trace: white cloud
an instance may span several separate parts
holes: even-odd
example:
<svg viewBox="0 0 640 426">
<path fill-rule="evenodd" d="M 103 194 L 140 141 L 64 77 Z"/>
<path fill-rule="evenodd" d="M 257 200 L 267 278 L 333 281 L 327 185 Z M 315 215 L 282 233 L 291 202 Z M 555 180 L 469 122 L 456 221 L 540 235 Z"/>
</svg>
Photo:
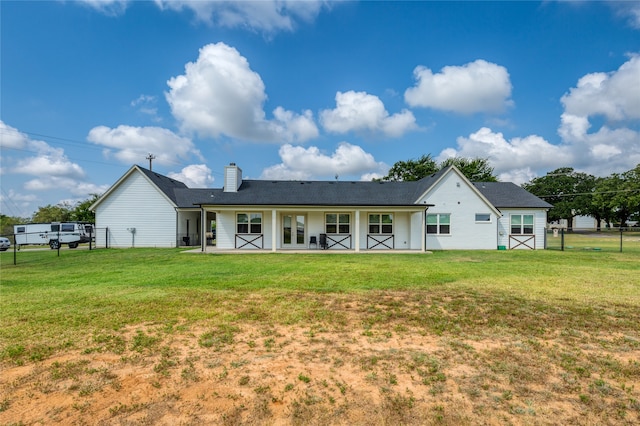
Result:
<svg viewBox="0 0 640 426">
<path fill-rule="evenodd" d="M 301 142 L 318 136 L 318 130 L 309 110 L 298 114 L 279 107 L 274 110 L 274 120 L 267 120 L 263 107 L 266 97 L 264 84 L 260 76 L 250 68 L 248 61 L 235 49 L 223 43 L 205 45 L 201 50 L 196 62 L 186 63 L 185 74 L 170 79 L 167 83 L 171 89 L 165 95 L 174 116 L 180 123 L 181 130 L 188 133 L 194 132 L 203 137 L 217 138 L 222 135 L 249 141 L 280 142 Z"/>
<path fill-rule="evenodd" d="M 28 136 L 15 128 L 6 124 L 0 119 L 0 147 L 7 149 L 22 149 L 26 148 L 29 142 Z"/>
<path fill-rule="evenodd" d="M 92 194 L 103 194 L 109 187 L 109 185 L 97 185 L 92 183 L 80 181 L 72 178 L 56 176 L 49 176 L 51 177 L 43 178 L 39 177 L 28 181 L 25 183 L 24 188 L 31 191 L 45 191 L 63 189 L 67 190 L 72 194 L 78 196 L 86 196 Z"/>
<path fill-rule="evenodd" d="M 561 98 L 566 114 L 582 117 L 602 115 L 607 119 L 613 121 L 622 121 L 632 119 L 640 119 L 640 55 L 634 55 L 616 71 L 609 73 L 596 73 L 588 74 L 579 79 L 577 86 L 573 88 Z"/>
<path fill-rule="evenodd" d="M 510 99 L 512 87 L 509 74 L 506 69 L 502 66 L 482 60 L 478 60 L 461 66 L 445 66 L 440 73 L 433 74 L 431 70 L 423 66 L 416 67 L 413 74 L 418 83 L 405 91 L 405 100 L 411 107 L 425 107 L 465 114 L 481 112 L 492 113 L 499 113 L 514 104 Z"/>
<path fill-rule="evenodd" d="M 408 131 L 417 129 L 414 116 L 411 111 L 405 109 L 400 112 L 390 116 L 386 110 L 382 101 L 376 96 L 361 92 L 350 91 L 346 92 L 337 92 L 335 97 L 336 103 L 336 108 L 331 110 L 323 110 L 320 114 L 320 119 L 325 130 L 335 133 L 346 133 L 350 131 L 359 132 L 365 132 L 375 134 L 380 133 L 390 137 L 399 137 Z"/>
<path fill-rule="evenodd" d="M 138 110 L 142 114 L 147 115 L 153 121 L 157 123 L 162 121 L 162 117 L 158 116 L 157 97 L 155 96 L 141 94 L 136 100 L 131 101 L 130 105 Z"/>
<path fill-rule="evenodd" d="M 630 26 L 636 29 L 640 29 L 640 3 L 636 1 L 610 1 L 606 3 L 613 8 L 617 15 L 627 19 Z"/>
<path fill-rule="evenodd" d="M 56 148 L 43 141 L 31 139 L 28 135 L 19 131 L 19 130 L 0 121 L 0 146 L 5 149 L 15 149 L 34 153 L 35 155 L 15 160 L 15 164 L 8 168 L 9 173 L 12 173 L 51 177 L 55 176 L 60 177 L 67 177 L 77 179 L 81 179 L 85 177 L 85 172 L 78 164 L 74 163 L 67 158 L 62 148 Z M 4 174 L 7 170 L 3 170 Z"/>
<path fill-rule="evenodd" d="M 466 137 L 458 137 L 457 142 L 458 149 L 449 148 L 443 151 L 435 160 L 441 161 L 447 158 L 456 156 L 461 157 L 473 157 L 488 158 L 496 173 L 501 177 L 507 176 L 520 177 L 530 176 L 533 170 L 550 170 L 572 164 L 574 158 L 569 147 L 553 145 L 540 136 L 532 135 L 522 138 L 514 138 L 508 141 L 501 132 L 495 133 L 491 129 L 484 127 Z M 523 182 L 513 180 L 517 183 Z"/>
<path fill-rule="evenodd" d="M 214 180 L 211 170 L 204 164 L 195 164 L 184 167 L 179 173 L 170 172 L 167 176 L 178 181 L 182 182 L 190 188 L 203 188 L 210 187 Z"/>
<path fill-rule="evenodd" d="M 324 1 L 308 0 L 304 1 L 294 0 L 227 1 L 215 0 L 155 0 L 156 5 L 162 9 L 176 11 L 191 10 L 198 20 L 209 24 L 232 28 L 239 27 L 269 33 L 282 30 L 293 31 L 298 21 L 311 22 L 317 17 L 323 7 L 327 7 L 328 3 Z"/>
<path fill-rule="evenodd" d="M 385 163 L 375 161 L 374 156 L 364 151 L 361 147 L 344 142 L 343 141 L 331 155 L 324 154 L 316 147 L 305 148 L 288 144 L 282 146 L 279 151 L 282 163 L 268 168 L 262 172 L 261 179 L 290 180 L 301 180 L 315 178 L 332 178 L 336 175 L 340 176 L 361 175 L 376 173 L 383 175 L 389 168 Z"/>
<path fill-rule="evenodd" d="M 633 55 L 614 72 L 588 74 L 578 80 L 576 87 L 572 88 L 560 99 L 565 108 L 558 131 L 564 143 L 570 145 L 575 158 L 575 167 L 580 167 L 593 174 L 602 175 L 628 170 L 640 162 L 640 132 L 625 126 L 637 127 L 640 122 L 640 55 Z M 592 126 L 592 118 L 604 117 L 605 123 L 590 133 Z"/>
<path fill-rule="evenodd" d="M 129 2 L 129 0 L 79 0 L 80 3 L 87 5 L 100 12 L 108 16 L 119 16 L 125 12 Z"/>
<path fill-rule="evenodd" d="M 116 128 L 111 128 L 104 126 L 97 126 L 90 130 L 87 139 L 93 143 L 107 147 L 106 154 L 111 154 L 111 150 L 116 150 L 114 156 L 123 163 L 141 163 L 150 152 L 156 156 L 154 161 L 164 165 L 174 164 L 177 159 L 186 159 L 193 155 L 201 159 L 201 155 L 189 138 L 179 136 L 167 129 L 158 127 L 137 127 L 121 125 Z"/>
</svg>

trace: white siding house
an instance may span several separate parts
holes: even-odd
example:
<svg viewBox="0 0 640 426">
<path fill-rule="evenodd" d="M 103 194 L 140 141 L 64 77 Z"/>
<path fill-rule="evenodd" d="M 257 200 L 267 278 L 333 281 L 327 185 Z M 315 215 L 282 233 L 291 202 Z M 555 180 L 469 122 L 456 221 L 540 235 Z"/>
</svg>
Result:
<svg viewBox="0 0 640 426">
<path fill-rule="evenodd" d="M 258 180 L 243 180 L 240 168 L 233 164 L 225 167 L 224 188 L 189 189 L 182 183 L 135 165 L 90 208 L 96 212 L 96 227 L 109 229 L 108 234 L 98 232 L 98 245 L 107 234 L 109 247 L 155 247 L 200 246 L 203 252 L 213 241 L 211 223 L 215 222 L 215 248 L 226 250 L 266 250 L 270 251 L 312 249 L 363 251 L 482 249 L 540 249 L 545 247 L 546 212 L 552 206 L 514 184 L 501 182 L 471 183 L 454 165 L 415 182 L 274 181 Z"/>
<path fill-rule="evenodd" d="M 175 247 L 177 231 L 176 204 L 163 192 L 158 190 L 157 186 L 147 175 L 135 167 L 130 170 L 99 199 L 92 207 L 96 214 L 96 228 L 108 228 L 108 232 L 96 232 L 96 244 L 111 247 Z"/>
</svg>

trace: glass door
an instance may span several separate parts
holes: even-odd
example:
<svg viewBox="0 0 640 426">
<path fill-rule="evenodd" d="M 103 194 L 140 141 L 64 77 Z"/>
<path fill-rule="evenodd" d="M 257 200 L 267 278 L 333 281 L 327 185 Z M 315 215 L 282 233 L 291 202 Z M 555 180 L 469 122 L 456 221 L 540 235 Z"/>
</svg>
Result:
<svg viewBox="0 0 640 426">
<path fill-rule="evenodd" d="M 283 232 L 282 239 L 284 247 L 306 247 L 305 230 L 305 215 L 287 214 L 283 216 Z"/>
</svg>

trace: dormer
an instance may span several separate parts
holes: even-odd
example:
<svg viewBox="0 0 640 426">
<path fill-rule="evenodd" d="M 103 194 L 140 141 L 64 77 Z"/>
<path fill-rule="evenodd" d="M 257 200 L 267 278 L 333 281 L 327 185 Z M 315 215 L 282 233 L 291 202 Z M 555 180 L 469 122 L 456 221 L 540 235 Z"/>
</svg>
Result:
<svg viewBox="0 0 640 426">
<path fill-rule="evenodd" d="M 224 173 L 224 186 L 223 188 L 224 192 L 237 192 L 242 183 L 242 171 L 235 163 L 231 163 L 227 166 L 225 166 Z"/>
</svg>

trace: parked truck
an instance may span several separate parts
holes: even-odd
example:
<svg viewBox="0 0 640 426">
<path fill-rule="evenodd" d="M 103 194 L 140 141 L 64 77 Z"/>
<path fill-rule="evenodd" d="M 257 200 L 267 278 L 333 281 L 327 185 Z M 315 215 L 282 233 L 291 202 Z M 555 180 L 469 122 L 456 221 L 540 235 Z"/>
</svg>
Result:
<svg viewBox="0 0 640 426">
<path fill-rule="evenodd" d="M 58 249 L 61 245 L 66 244 L 72 249 L 77 247 L 81 243 L 87 243 L 94 237 L 93 224 L 89 223 L 73 222 L 54 222 L 50 223 L 40 223 L 16 225 L 14 227 L 15 243 L 18 250 L 24 245 L 48 245 L 53 249 Z"/>
</svg>

